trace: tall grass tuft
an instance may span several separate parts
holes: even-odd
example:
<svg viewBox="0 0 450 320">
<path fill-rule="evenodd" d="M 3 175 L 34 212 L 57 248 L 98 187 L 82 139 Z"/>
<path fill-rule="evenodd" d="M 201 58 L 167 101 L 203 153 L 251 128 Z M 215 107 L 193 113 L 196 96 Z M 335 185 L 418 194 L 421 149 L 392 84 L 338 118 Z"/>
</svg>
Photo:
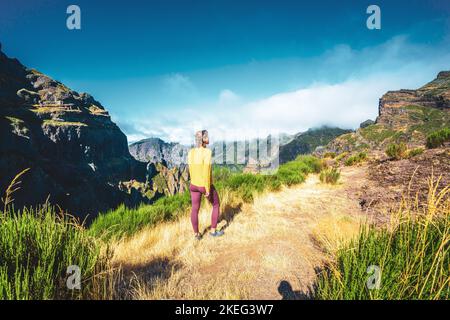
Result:
<svg viewBox="0 0 450 320">
<path fill-rule="evenodd" d="M 366 152 L 359 152 L 359 153 L 352 155 L 346 159 L 344 163 L 346 167 L 347 166 L 350 166 L 361 163 L 362 162 L 366 160 L 368 156 Z"/>
<path fill-rule="evenodd" d="M 2 212 L 0 227 L 0 299 L 77 299 L 92 298 L 96 299 L 111 297 L 111 287 L 109 283 L 109 274 L 105 272 L 108 266 L 108 253 L 102 250 L 99 242 L 87 235 L 85 230 L 72 218 L 56 214 L 55 209 L 49 206 L 43 206 L 36 209 L 25 209 L 21 211 L 15 211 L 10 206 L 6 212 Z M 66 284 L 68 277 L 67 268 L 72 265 L 80 267 L 81 277 L 81 289 L 69 289 Z"/>
<path fill-rule="evenodd" d="M 319 178 L 322 183 L 335 184 L 337 183 L 340 177 L 340 170 L 334 167 L 330 167 L 330 168 L 323 169 L 320 173 Z"/>
<path fill-rule="evenodd" d="M 320 299 L 448 299 L 450 295 L 450 245 L 450 190 L 448 186 L 438 192 L 437 187 L 440 179 L 434 182 L 431 178 L 429 187 L 428 202 L 425 206 L 419 206 L 417 201 L 403 200 L 398 210 L 393 216 L 388 228 L 379 228 L 373 225 L 365 226 L 354 241 L 338 250 L 335 262 L 319 275 L 315 298 Z M 366 272 L 371 265 L 379 267 L 380 284 L 378 288 L 369 289 L 367 282 L 371 275 Z"/>
<path fill-rule="evenodd" d="M 392 143 L 388 145 L 385 151 L 386 154 L 389 158 L 397 160 L 403 159 L 407 157 L 408 153 L 408 149 L 407 145 L 403 142 L 399 142 L 401 143 Z"/>
<path fill-rule="evenodd" d="M 26 168 L 15 176 L 7 188 L 5 192 L 5 196 L 1 199 L 4 205 L 3 210 L 4 213 L 6 213 L 10 204 L 14 203 L 13 194 L 20 189 L 21 180 L 20 179 L 24 174 L 30 170 L 30 168 Z"/>
<path fill-rule="evenodd" d="M 20 210 L 16 211 L 13 206 L 13 193 L 19 189 L 21 183 L 20 178 L 30 169 L 25 169 L 14 178 L 7 189 L 3 199 L 4 206 L 0 214 L 0 300 L 49 299 L 104 299 L 113 298 L 115 294 L 115 284 L 120 273 L 112 269 L 109 264 L 111 254 L 108 247 L 103 247 L 99 241 L 89 236 L 76 219 L 61 212 L 57 213 L 55 208 L 47 203 L 39 207 Z M 71 282 L 67 273 L 69 266 L 76 266 L 80 272 L 80 286 L 69 288 L 67 281 Z"/>
</svg>

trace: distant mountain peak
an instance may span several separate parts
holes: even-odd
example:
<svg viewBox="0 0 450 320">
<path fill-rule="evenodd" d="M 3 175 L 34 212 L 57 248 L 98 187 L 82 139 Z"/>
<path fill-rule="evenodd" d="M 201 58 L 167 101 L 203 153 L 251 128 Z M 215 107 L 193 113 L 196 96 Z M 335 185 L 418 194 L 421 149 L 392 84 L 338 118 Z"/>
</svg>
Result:
<svg viewBox="0 0 450 320">
<path fill-rule="evenodd" d="M 441 80 L 444 79 L 450 79 L 450 71 L 443 71 L 439 72 L 439 73 L 437 77 L 437 79 Z"/>
</svg>

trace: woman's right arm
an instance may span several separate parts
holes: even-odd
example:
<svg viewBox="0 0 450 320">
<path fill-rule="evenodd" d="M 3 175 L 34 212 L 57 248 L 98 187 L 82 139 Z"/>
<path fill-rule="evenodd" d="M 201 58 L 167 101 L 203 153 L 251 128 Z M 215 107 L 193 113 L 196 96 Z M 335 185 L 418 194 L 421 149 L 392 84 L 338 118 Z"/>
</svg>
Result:
<svg viewBox="0 0 450 320">
<path fill-rule="evenodd" d="M 202 176 L 204 177 L 204 184 L 206 192 L 206 195 L 209 195 L 210 191 L 211 180 L 212 162 L 212 154 L 211 150 L 207 149 L 207 151 L 205 155 L 203 164 L 202 168 L 203 172 Z"/>
</svg>

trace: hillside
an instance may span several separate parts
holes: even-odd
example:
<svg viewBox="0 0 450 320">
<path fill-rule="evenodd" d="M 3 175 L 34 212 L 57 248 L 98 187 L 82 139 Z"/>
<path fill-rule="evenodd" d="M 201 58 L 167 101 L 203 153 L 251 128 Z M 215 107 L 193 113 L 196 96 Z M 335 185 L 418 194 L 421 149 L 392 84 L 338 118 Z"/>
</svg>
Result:
<svg viewBox="0 0 450 320">
<path fill-rule="evenodd" d="M 379 114 L 375 123 L 359 129 L 354 133 L 348 133 L 340 136 L 329 143 L 324 151 L 337 152 L 335 153 L 358 151 L 366 150 L 371 152 L 384 149 L 389 143 L 405 142 L 411 147 L 424 145 L 426 137 L 429 133 L 444 127 L 450 127 L 450 72 L 444 71 L 439 73 L 436 79 L 416 90 L 409 90 L 389 91 L 379 100 Z"/>
<path fill-rule="evenodd" d="M 320 128 L 310 129 L 308 131 L 296 134 L 292 138 L 289 142 L 280 146 L 280 151 L 279 155 L 280 159 L 280 163 L 285 163 L 289 161 L 293 160 L 300 154 L 308 154 L 313 152 L 318 147 L 327 145 L 330 141 L 339 136 L 343 134 L 352 132 L 352 130 L 349 130 L 324 126 Z"/>
<path fill-rule="evenodd" d="M 120 190 L 118 186 L 119 182 L 134 179 L 146 181 L 146 165 L 135 160 L 128 151 L 127 138 L 110 117 L 106 109 L 89 94 L 76 92 L 36 70 L 26 68 L 16 59 L 9 58 L 0 51 L 0 153 L 0 190 L 4 191 L 15 175 L 27 168 L 31 169 L 22 178 L 21 188 L 14 193 L 14 204 L 18 208 L 46 203 L 47 197 L 50 202 L 79 217 L 94 216 L 100 211 L 115 207 L 121 203 L 132 205 L 145 200 L 136 192 L 129 194 Z"/>
</svg>

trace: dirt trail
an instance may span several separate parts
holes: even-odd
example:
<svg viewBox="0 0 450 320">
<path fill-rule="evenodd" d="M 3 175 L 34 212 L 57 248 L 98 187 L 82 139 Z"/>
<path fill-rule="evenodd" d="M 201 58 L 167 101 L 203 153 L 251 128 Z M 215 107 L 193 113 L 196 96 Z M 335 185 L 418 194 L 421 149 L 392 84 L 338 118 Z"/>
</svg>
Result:
<svg viewBox="0 0 450 320">
<path fill-rule="evenodd" d="M 218 227 L 225 227 L 225 236 L 212 240 L 207 234 L 197 243 L 193 238 L 189 218 L 184 217 L 178 221 L 160 225 L 155 228 L 144 230 L 135 236 L 118 244 L 116 250 L 114 261 L 123 267 L 127 276 L 136 275 L 127 285 L 133 297 L 138 299 L 179 298 L 204 299 L 210 298 L 289 299 L 299 299 L 308 297 L 316 276 L 315 272 L 327 258 L 327 252 L 332 251 L 339 241 L 351 238 L 358 230 L 359 222 L 363 216 L 358 199 L 359 193 L 367 182 L 365 167 L 351 167 L 342 169 L 340 183 L 335 186 L 321 184 L 317 175 L 310 175 L 303 184 L 274 193 L 266 193 L 256 198 L 253 204 L 237 208 L 226 206 L 225 213 L 230 221 L 228 225 L 223 220 Z M 204 227 L 209 227 L 210 207 L 206 206 L 200 213 L 200 224 Z M 225 194 L 221 202 L 226 204 L 229 200 Z"/>
</svg>

